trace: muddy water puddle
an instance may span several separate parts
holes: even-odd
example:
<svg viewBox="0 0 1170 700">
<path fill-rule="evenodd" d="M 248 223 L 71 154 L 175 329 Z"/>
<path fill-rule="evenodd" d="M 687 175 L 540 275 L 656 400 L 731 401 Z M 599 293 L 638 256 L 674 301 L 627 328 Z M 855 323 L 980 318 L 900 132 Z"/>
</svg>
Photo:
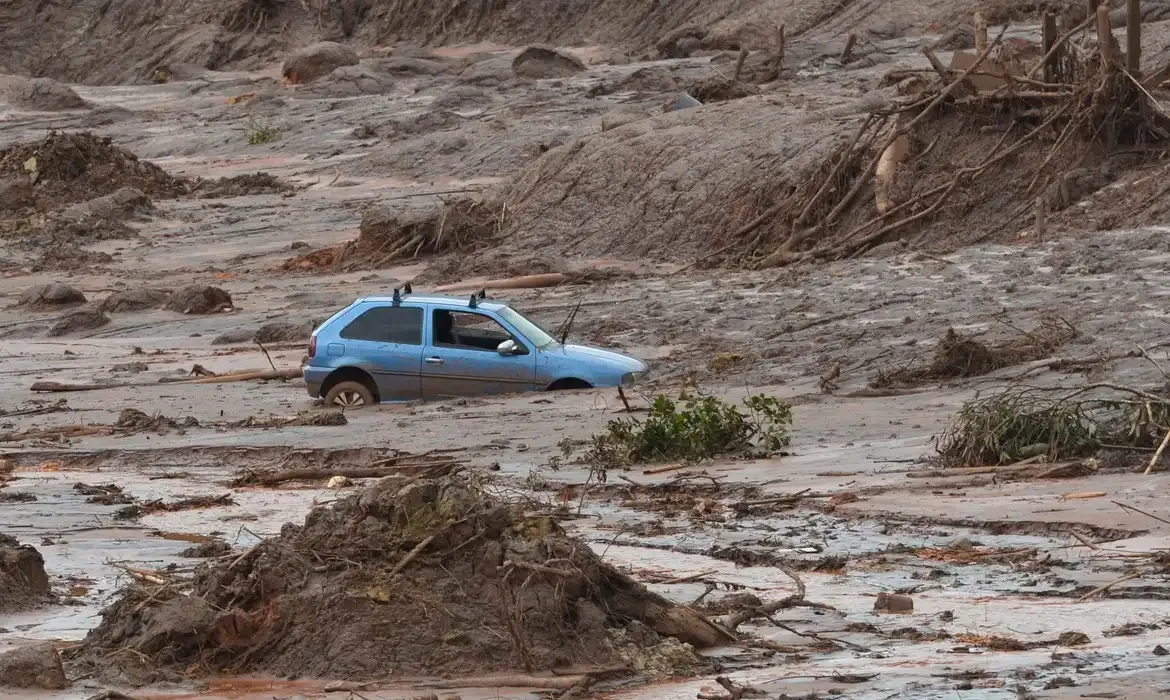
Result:
<svg viewBox="0 0 1170 700">
<path fill-rule="evenodd" d="M 944 698 L 963 687 L 962 698 L 1016 698 L 1016 686 L 1037 691 L 1054 678 L 1066 677 L 1078 685 L 1166 666 L 1151 650 L 1170 639 L 1165 629 L 1134 637 L 1104 637 L 1105 630 L 1129 622 L 1165 621 L 1170 611 L 1164 602 L 1135 600 L 1096 600 L 1078 604 L 1070 600 L 1043 600 L 1008 594 L 988 594 L 987 589 L 948 586 L 914 593 L 915 611 L 907 615 L 879 615 L 872 611 L 875 592 L 896 581 L 866 572 L 843 574 L 801 572 L 809 600 L 832 605 L 841 613 L 787 609 L 776 615 L 794 629 L 848 641 L 859 647 L 758 668 L 738 668 L 731 674 L 737 682 L 753 684 L 766 692 L 799 695 L 836 688 L 851 698 L 888 698 L 893 692 L 907 698 Z M 774 567 L 741 567 L 705 556 L 599 543 L 592 546 L 612 563 L 636 572 L 668 572 L 677 579 L 698 575 L 720 583 L 724 590 L 750 589 L 766 602 L 794 593 L 793 581 Z M 948 638 L 916 642 L 888 636 L 911 627 L 928 636 L 997 635 L 1041 645 L 1031 651 L 997 652 Z M 708 678 L 631 690 L 613 696 L 625 698 L 691 698 L 714 687 Z M 649 586 L 676 600 L 693 600 L 705 591 L 705 584 L 685 582 Z M 742 627 L 779 644 L 800 644 L 800 638 L 766 624 Z M 1072 631 L 1087 634 L 1089 643 L 1072 647 L 1059 644 L 1060 634 Z M 861 684 L 833 683 L 832 676 L 874 676 L 874 680 Z M 876 632 L 847 633 L 851 622 L 872 625 Z M 988 567 L 979 567 L 982 584 L 995 575 Z M 739 651 L 723 650 L 731 667 Z M 955 679 L 963 674 L 975 678 L 968 682 Z"/>
<path fill-rule="evenodd" d="M 119 588 L 129 580 L 122 565 L 151 570 L 191 571 L 201 560 L 179 556 L 184 549 L 218 538 L 238 547 L 247 547 L 277 532 L 283 523 L 301 520 L 311 505 L 333 498 L 315 490 L 231 490 L 220 484 L 232 475 L 227 467 L 218 471 L 204 471 L 178 479 L 152 479 L 150 473 L 75 471 L 25 472 L 5 490 L 31 493 L 38 500 L 0 506 L 0 530 L 36 547 L 43 555 L 54 593 L 65 603 L 26 613 L 0 615 L 0 649 L 30 640 L 79 640 L 98 622 L 101 609 L 110 603 Z M 118 520 L 114 514 L 126 504 L 106 505 L 91 503 L 73 487 L 78 483 L 92 484 L 115 483 L 140 504 L 158 499 L 167 502 L 193 496 L 217 496 L 231 492 L 234 505 L 147 514 L 136 519 Z"/>
</svg>

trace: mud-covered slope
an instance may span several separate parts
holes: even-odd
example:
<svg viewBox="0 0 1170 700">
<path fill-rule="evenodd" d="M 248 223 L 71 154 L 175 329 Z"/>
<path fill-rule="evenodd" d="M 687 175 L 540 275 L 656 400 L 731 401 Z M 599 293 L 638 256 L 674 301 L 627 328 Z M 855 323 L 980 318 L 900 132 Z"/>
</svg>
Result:
<svg viewBox="0 0 1170 700">
<path fill-rule="evenodd" d="M 855 32 L 874 37 L 913 35 L 966 21 L 981 4 L 970 0 L 815 0 L 809 3 L 792 0 L 548 0 L 391 0 L 383 3 L 370 0 L 159 0 L 150 4 L 130 0 L 12 0 L 0 5 L 0 72 L 34 75 L 90 84 L 136 83 L 153 80 L 158 69 L 192 65 L 206 69 L 250 68 L 317 40 L 343 41 L 361 47 L 398 43 L 437 44 L 484 40 L 516 44 L 543 42 L 566 44 L 596 43 L 648 54 L 665 33 L 694 23 L 706 29 L 705 45 L 711 48 L 768 48 L 774 44 L 780 24 L 788 35 L 824 40 Z"/>
</svg>

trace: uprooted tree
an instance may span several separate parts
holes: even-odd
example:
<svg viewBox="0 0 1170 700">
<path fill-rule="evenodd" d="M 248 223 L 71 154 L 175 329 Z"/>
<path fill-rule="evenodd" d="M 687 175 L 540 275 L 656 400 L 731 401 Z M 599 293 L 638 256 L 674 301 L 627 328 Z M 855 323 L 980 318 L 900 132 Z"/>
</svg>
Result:
<svg viewBox="0 0 1170 700">
<path fill-rule="evenodd" d="M 1002 33 L 964 69 L 947 69 L 927 50 L 941 81 L 929 88 L 919 76 L 903 72 L 887 76 L 909 99 L 871 112 L 852 138 L 796 183 L 785 178 L 751 183 L 728 206 L 742 212 L 743 221 L 718 251 L 724 261 L 758 267 L 853 257 L 889 241 L 901 240 L 916 244 L 968 244 L 1028 225 L 1034 211 L 1039 220 L 1078 201 L 1075 174 L 1120 152 L 1170 137 L 1170 120 L 1140 81 L 1126 70 L 1115 39 L 1106 33 L 1095 52 L 1080 51 L 1069 40 L 1089 26 L 1090 19 L 1063 35 L 1043 57 L 1016 42 L 1002 42 Z M 966 223 L 974 219 L 986 222 L 973 236 Z"/>
<path fill-rule="evenodd" d="M 1076 388 L 1015 386 L 967 401 L 937 441 L 937 449 L 942 466 L 959 467 L 1010 464 L 1042 457 L 1050 461 L 1081 458 L 1109 448 L 1159 448 L 1146 471 L 1151 471 L 1170 438 L 1170 396 L 1166 395 L 1165 388 L 1148 390 L 1099 381 Z"/>
<path fill-rule="evenodd" d="M 534 672 L 575 664 L 604 665 L 621 661 L 609 637 L 635 624 L 700 648 L 725 643 L 735 635 L 684 606 L 671 603 L 605 563 L 585 543 L 569 538 L 551 517 L 527 515 L 522 507 L 492 498 L 472 476 L 450 475 L 435 479 L 389 477 L 333 505 L 312 510 L 302 526 L 286 525 L 279 535 L 245 551 L 227 554 L 199 569 L 192 581 L 141 572 L 74 653 L 71 664 L 120 682 L 149 683 L 159 679 L 224 672 L 259 672 L 368 680 L 403 674 L 460 674 L 517 669 Z"/>
</svg>

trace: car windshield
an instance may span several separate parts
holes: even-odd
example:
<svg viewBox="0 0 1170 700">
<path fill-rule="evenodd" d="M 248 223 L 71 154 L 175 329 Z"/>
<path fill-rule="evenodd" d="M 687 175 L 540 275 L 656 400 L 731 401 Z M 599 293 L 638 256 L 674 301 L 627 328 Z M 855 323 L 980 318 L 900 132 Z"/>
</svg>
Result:
<svg viewBox="0 0 1170 700">
<path fill-rule="evenodd" d="M 555 342 L 554 337 L 538 325 L 510 307 L 503 307 L 498 312 L 501 317 L 510 324 L 538 348 L 542 348 Z"/>
</svg>

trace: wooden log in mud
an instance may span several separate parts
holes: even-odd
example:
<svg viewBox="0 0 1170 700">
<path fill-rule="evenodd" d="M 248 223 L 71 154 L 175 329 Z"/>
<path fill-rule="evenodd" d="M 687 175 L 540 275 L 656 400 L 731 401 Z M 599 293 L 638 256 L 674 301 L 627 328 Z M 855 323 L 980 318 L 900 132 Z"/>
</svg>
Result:
<svg viewBox="0 0 1170 700">
<path fill-rule="evenodd" d="M 193 379 L 183 379 L 162 382 L 174 385 L 197 384 L 214 384 L 244 381 L 253 381 L 300 378 L 304 371 L 299 368 L 276 370 L 253 370 Z M 140 382 L 72 384 L 48 381 L 35 382 L 30 388 L 31 391 L 49 393 L 91 391 L 120 388 L 157 386 L 158 382 Z"/>
<path fill-rule="evenodd" d="M 289 481 L 324 481 L 340 475 L 350 479 L 379 478 L 390 476 L 414 476 L 424 472 L 433 477 L 443 476 L 461 464 L 454 460 L 433 460 L 412 462 L 404 459 L 392 465 L 339 468 L 317 468 L 309 467 L 270 472 L 247 472 L 231 482 L 231 487 L 252 486 L 276 486 Z"/>
<path fill-rule="evenodd" d="M 442 293 L 464 291 L 473 291 L 481 289 L 520 289 L 539 288 L 555 286 L 569 281 L 570 277 L 563 273 L 546 273 L 490 280 L 479 282 L 463 282 L 444 285 L 435 288 L 436 292 Z"/>
</svg>

